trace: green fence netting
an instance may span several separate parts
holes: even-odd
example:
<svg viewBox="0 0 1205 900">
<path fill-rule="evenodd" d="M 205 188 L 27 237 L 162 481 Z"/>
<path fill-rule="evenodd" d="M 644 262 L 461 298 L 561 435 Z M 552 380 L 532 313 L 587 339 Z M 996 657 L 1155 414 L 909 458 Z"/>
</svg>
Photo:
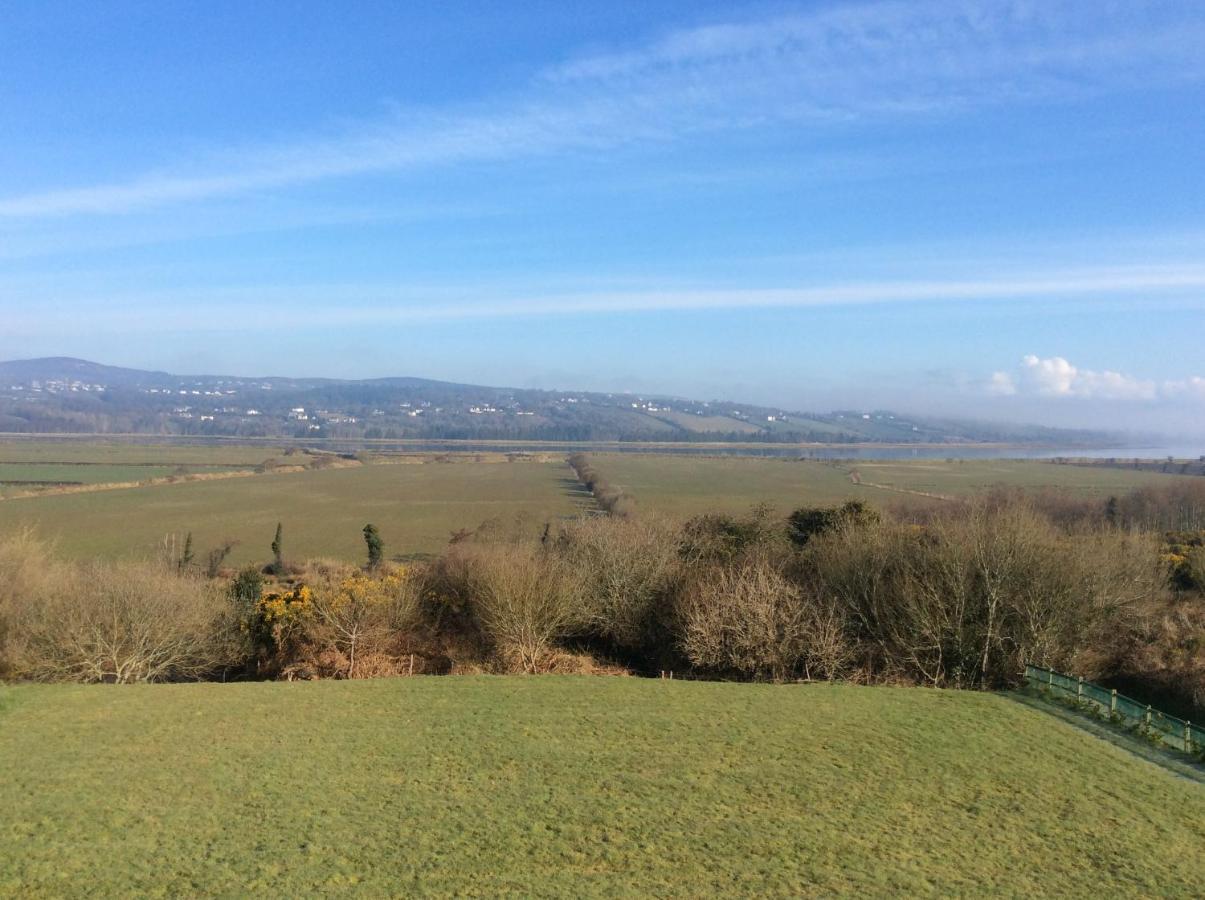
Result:
<svg viewBox="0 0 1205 900">
<path fill-rule="evenodd" d="M 1026 665 L 1025 676 L 1030 686 L 1049 693 L 1053 698 L 1076 703 L 1119 724 L 1139 731 L 1174 749 L 1197 754 L 1205 753 L 1205 728 L 1162 712 L 1119 693 L 1079 678 L 1038 666 Z"/>
</svg>

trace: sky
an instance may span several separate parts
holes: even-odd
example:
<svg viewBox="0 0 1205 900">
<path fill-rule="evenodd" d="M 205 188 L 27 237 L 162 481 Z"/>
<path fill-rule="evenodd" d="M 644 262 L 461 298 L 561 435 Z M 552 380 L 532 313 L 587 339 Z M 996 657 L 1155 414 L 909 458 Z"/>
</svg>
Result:
<svg viewBox="0 0 1205 900">
<path fill-rule="evenodd" d="M 63 355 L 182 373 L 356 377 L 407 375 L 495 385 L 676 394 L 815 410 L 889 408 L 908 412 L 1203 435 L 1205 423 L 1205 4 L 1137 0 L 847 3 L 561 2 L 404 4 L 392 2 L 0 2 L 0 359 Z"/>
</svg>

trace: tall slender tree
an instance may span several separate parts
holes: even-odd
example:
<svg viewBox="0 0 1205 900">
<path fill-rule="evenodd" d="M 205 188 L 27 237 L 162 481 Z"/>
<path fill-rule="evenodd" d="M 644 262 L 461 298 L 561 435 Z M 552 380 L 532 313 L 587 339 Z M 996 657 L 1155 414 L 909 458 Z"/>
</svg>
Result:
<svg viewBox="0 0 1205 900">
<path fill-rule="evenodd" d="M 370 523 L 364 526 L 363 533 L 367 549 L 368 565 L 369 569 L 375 569 L 379 567 L 383 557 L 383 543 L 376 526 Z"/>
</svg>

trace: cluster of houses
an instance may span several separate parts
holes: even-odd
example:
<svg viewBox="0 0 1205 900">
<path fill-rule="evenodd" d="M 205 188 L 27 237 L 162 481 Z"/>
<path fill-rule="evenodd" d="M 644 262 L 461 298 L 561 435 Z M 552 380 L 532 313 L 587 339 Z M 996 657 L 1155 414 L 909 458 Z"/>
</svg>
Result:
<svg viewBox="0 0 1205 900">
<path fill-rule="evenodd" d="M 104 385 L 83 382 L 72 380 L 32 380 L 27 384 L 20 384 L 10 385 L 9 390 L 14 393 L 19 393 L 27 391 L 31 393 L 76 393 L 80 392 L 103 393 L 106 389 Z"/>
</svg>

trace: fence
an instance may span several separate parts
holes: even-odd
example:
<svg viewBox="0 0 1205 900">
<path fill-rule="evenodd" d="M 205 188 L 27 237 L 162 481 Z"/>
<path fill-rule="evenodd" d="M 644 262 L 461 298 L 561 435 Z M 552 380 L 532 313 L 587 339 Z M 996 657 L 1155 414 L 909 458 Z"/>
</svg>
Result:
<svg viewBox="0 0 1205 900">
<path fill-rule="evenodd" d="M 1026 665 L 1025 676 L 1028 684 L 1055 697 L 1073 701 L 1078 705 L 1100 714 L 1115 723 L 1135 730 L 1169 747 L 1196 755 L 1205 754 L 1205 728 L 1154 709 L 1150 706 L 1090 682 L 1038 666 Z"/>
</svg>

